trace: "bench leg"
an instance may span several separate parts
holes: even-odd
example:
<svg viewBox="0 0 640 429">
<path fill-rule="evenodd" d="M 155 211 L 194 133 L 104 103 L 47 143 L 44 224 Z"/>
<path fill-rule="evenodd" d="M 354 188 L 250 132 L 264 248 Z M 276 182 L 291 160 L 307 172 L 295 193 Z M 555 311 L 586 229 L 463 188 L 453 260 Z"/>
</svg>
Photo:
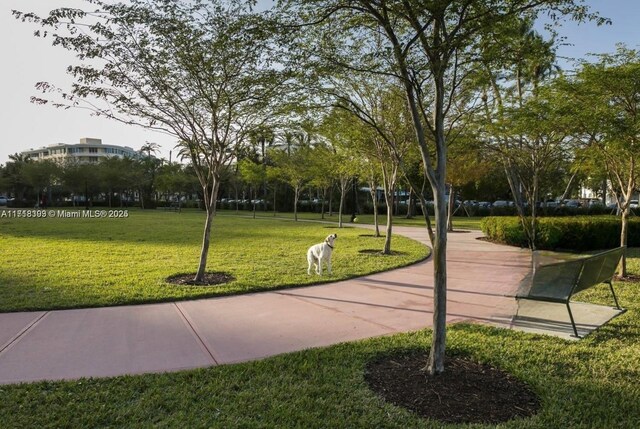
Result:
<svg viewBox="0 0 640 429">
<path fill-rule="evenodd" d="M 570 319 L 574 333 L 573 337 L 580 338 L 575 323 L 570 307 L 569 302 L 567 302 L 566 305 Z"/>
<path fill-rule="evenodd" d="M 617 309 L 621 311 L 621 307 L 620 307 L 615 293 L 611 281 L 606 282 L 608 283 Z"/>
</svg>

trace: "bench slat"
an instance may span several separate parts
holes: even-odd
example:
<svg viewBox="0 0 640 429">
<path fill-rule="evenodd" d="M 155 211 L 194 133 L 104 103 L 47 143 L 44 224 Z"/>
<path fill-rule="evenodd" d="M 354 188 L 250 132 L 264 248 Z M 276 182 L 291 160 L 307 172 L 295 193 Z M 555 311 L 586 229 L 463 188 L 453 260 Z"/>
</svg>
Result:
<svg viewBox="0 0 640 429">
<path fill-rule="evenodd" d="M 573 294 L 604 282 L 610 282 L 614 275 L 617 267 L 622 256 L 624 248 L 618 248 L 592 256 L 588 258 L 584 259 L 584 268 Z"/>
<path fill-rule="evenodd" d="M 566 302 L 569 298 L 573 289 L 577 282 L 583 266 L 583 259 L 578 259 L 555 264 L 543 265 L 536 268 L 534 273 L 532 282 L 529 290 L 522 291 L 518 297 L 524 298 L 558 302 Z"/>
</svg>

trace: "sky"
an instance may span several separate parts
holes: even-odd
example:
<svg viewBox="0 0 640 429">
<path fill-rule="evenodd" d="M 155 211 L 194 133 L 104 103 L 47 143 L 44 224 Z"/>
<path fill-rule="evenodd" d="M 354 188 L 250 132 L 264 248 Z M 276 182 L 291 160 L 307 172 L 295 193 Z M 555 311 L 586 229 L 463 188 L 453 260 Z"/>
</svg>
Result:
<svg viewBox="0 0 640 429">
<path fill-rule="evenodd" d="M 69 88 L 71 80 L 66 73 L 67 66 L 75 63 L 73 55 L 62 48 L 52 47 L 50 40 L 33 37 L 33 32 L 36 28 L 33 24 L 23 23 L 15 19 L 11 14 L 12 9 L 35 12 L 44 14 L 54 7 L 85 7 L 85 2 L 81 0 L 0 0 L 0 77 L 0 164 L 5 164 L 10 154 L 57 143 L 78 143 L 82 137 L 101 138 L 104 144 L 113 144 L 132 147 L 138 149 L 147 142 L 160 144 L 160 156 L 167 159 L 176 142 L 173 137 L 137 127 L 121 124 L 105 118 L 92 117 L 86 110 L 70 109 L 66 110 L 32 104 L 29 97 L 39 95 L 34 86 L 37 82 L 46 81 L 63 88 Z M 613 25 L 598 27 L 592 23 L 581 24 L 567 23 L 559 30 L 571 45 L 559 47 L 559 57 L 582 58 L 589 53 L 608 53 L 614 51 L 616 43 L 623 42 L 630 48 L 640 47 L 640 32 L 637 24 L 640 20 L 640 0 L 586 0 L 592 9 L 613 21 Z M 567 68 L 569 63 L 561 60 L 562 68 Z"/>
</svg>

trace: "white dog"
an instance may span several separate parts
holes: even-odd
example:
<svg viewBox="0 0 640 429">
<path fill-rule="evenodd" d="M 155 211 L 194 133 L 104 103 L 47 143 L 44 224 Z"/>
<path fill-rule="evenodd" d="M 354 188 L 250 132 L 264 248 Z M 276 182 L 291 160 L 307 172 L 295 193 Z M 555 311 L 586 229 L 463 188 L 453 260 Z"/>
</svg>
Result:
<svg viewBox="0 0 640 429">
<path fill-rule="evenodd" d="M 326 237 L 324 242 L 312 246 L 307 250 L 308 272 L 310 276 L 312 267 L 315 265 L 316 269 L 316 274 L 322 275 L 322 262 L 326 261 L 328 273 L 331 274 L 331 261 L 332 251 L 334 247 L 334 240 L 337 238 L 337 234 L 331 234 Z"/>
</svg>

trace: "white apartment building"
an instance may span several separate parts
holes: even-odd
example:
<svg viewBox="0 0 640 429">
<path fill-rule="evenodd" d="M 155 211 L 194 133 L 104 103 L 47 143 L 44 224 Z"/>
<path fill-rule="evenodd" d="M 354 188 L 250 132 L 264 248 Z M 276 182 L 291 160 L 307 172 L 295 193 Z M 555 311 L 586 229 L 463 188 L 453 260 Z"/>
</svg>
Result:
<svg viewBox="0 0 640 429">
<path fill-rule="evenodd" d="M 20 153 L 34 160 L 53 160 L 57 161 L 70 160 L 75 160 L 82 163 L 97 163 L 103 158 L 116 156 L 121 158 L 125 157 L 136 158 L 140 155 L 132 147 L 106 144 L 103 144 L 101 139 L 91 138 L 81 138 L 80 143 L 76 144 L 57 143 L 36 149 L 29 149 Z"/>
</svg>

